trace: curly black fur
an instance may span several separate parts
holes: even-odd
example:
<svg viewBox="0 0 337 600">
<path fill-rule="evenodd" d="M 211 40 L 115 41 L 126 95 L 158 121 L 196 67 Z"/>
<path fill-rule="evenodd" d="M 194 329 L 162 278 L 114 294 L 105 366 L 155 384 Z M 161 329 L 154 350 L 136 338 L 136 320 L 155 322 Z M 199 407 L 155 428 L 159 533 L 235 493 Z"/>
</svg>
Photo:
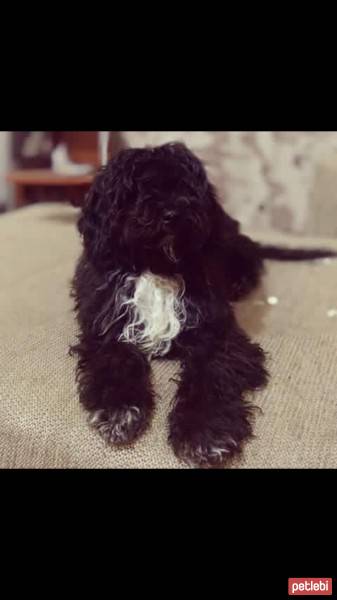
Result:
<svg viewBox="0 0 337 600">
<path fill-rule="evenodd" d="M 198 327 L 183 330 L 174 341 L 167 357 L 181 360 L 181 372 L 174 407 L 169 418 L 169 440 L 176 454 L 186 461 L 199 466 L 217 466 L 241 451 L 243 444 L 252 434 L 251 418 L 253 409 L 246 394 L 265 386 L 267 379 L 263 349 L 251 342 L 235 321 L 231 304 L 249 293 L 258 283 L 263 272 L 263 252 L 259 245 L 240 233 L 239 224 L 222 210 L 217 199 L 216 191 L 209 182 L 203 164 L 182 144 L 174 143 L 155 148 L 124 150 L 100 171 L 86 199 L 78 225 L 83 238 L 84 250 L 77 267 L 73 283 L 73 292 L 80 329 L 79 343 L 71 349 L 78 355 L 77 375 L 81 402 L 90 414 L 90 421 L 110 443 L 123 444 L 133 442 L 149 425 L 154 405 L 154 394 L 148 357 L 134 344 L 117 341 L 127 317 L 108 322 L 123 278 L 130 273 L 137 276 L 145 271 L 164 276 L 184 278 L 185 297 L 200 315 Z"/>
</svg>

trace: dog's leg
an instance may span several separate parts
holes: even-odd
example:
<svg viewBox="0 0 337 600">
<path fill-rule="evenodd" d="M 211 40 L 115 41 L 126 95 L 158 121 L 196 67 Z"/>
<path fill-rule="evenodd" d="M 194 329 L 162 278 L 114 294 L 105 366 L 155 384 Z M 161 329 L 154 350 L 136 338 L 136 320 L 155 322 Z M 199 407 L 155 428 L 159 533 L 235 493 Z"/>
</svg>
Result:
<svg viewBox="0 0 337 600">
<path fill-rule="evenodd" d="M 89 412 L 89 422 L 110 444 L 127 444 L 132 442 L 143 433 L 149 424 L 154 402 L 154 395 L 150 378 L 150 366 L 146 357 L 132 344 L 122 343 L 113 341 L 106 343 L 83 336 L 78 345 L 72 349 L 78 356 L 77 378 L 81 403 Z"/>
<path fill-rule="evenodd" d="M 244 396 L 245 392 L 261 388 L 266 383 L 267 373 L 264 367 L 264 351 L 256 344 L 252 343 L 235 323 L 222 340 L 211 331 L 203 331 L 196 334 L 182 352 L 182 370 L 174 408 L 169 417 L 170 432 L 169 440 L 177 456 L 189 463 L 198 466 L 220 466 L 236 453 L 240 453 L 244 441 L 252 435 L 251 419 L 254 407 L 247 402 Z"/>
</svg>

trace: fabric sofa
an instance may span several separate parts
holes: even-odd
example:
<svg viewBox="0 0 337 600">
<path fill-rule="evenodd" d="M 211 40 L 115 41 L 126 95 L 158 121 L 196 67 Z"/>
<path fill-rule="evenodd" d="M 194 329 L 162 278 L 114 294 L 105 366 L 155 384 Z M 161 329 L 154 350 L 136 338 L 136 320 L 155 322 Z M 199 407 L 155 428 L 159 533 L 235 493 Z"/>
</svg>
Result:
<svg viewBox="0 0 337 600">
<path fill-rule="evenodd" d="M 85 415 L 79 404 L 74 377 L 75 360 L 68 355 L 68 346 L 75 341 L 76 328 L 69 288 L 76 260 L 80 252 L 80 242 L 75 226 L 78 210 L 62 204 L 38 204 L 0 216 L 0 351 L 1 369 L 0 392 L 0 468 L 131 468 L 170 469 L 189 468 L 177 460 L 167 442 L 167 416 L 174 393 L 176 384 L 170 380 L 179 368 L 179 364 L 162 361 L 154 363 L 155 386 L 160 396 L 151 428 L 133 447 L 125 449 L 109 448 L 87 425 Z M 243 458 L 232 464 L 230 468 L 337 468 L 337 315 L 337 260 L 298 264 L 268 262 L 263 287 L 236 308 L 242 326 L 267 350 L 271 379 L 267 389 L 251 398 L 263 411 L 256 414 L 255 437 L 247 446 Z M 257 239 L 291 245 L 324 246 L 337 249 L 337 240 L 326 237 L 298 237 L 286 234 L 248 232 Z M 274 295 L 280 302 L 270 306 L 265 299 Z"/>
</svg>

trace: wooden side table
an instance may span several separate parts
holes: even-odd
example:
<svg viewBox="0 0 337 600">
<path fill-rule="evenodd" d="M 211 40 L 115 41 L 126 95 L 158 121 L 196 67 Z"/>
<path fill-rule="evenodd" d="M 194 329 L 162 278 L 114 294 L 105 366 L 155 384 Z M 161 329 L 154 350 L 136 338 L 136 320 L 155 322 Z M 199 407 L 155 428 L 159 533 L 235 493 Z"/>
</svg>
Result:
<svg viewBox="0 0 337 600">
<path fill-rule="evenodd" d="M 25 169 L 21 170 L 15 170 L 7 174 L 7 181 L 11 183 L 15 186 L 15 206 L 19 208 L 31 203 L 27 195 L 27 190 L 31 188 L 46 187 L 63 188 L 69 192 L 69 196 L 75 198 L 82 197 L 89 189 L 94 179 L 95 174 L 76 176 L 60 175 L 49 169 Z"/>
</svg>

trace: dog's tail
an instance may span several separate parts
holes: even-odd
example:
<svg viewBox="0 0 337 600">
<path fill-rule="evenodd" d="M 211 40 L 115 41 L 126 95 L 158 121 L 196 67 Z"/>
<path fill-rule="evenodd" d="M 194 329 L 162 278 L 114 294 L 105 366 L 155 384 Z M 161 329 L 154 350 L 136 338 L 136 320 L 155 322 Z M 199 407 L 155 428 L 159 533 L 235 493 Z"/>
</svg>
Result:
<svg viewBox="0 0 337 600">
<path fill-rule="evenodd" d="M 337 252 L 329 249 L 315 249 L 311 248 L 305 249 L 304 248 L 298 249 L 293 249 L 270 245 L 259 244 L 262 258 L 267 259 L 281 261 L 307 261 L 333 257 L 337 257 Z"/>
</svg>

